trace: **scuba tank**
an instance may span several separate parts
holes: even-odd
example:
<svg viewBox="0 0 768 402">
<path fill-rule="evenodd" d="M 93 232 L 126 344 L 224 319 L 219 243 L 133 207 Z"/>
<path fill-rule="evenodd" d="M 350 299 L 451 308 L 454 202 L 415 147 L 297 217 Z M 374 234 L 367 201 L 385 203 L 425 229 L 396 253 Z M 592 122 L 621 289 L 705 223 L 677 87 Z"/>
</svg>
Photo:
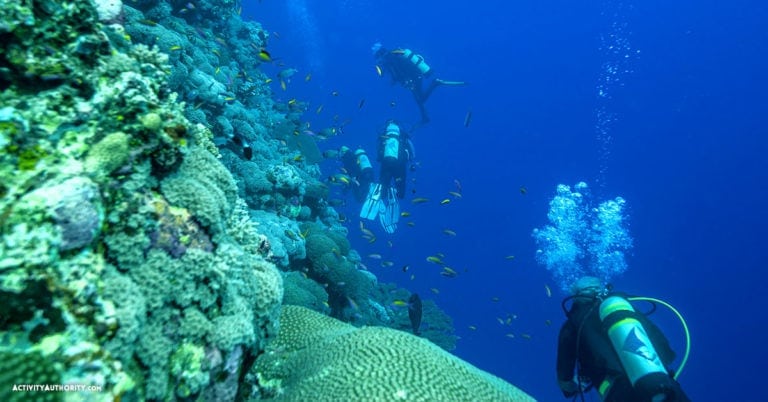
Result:
<svg viewBox="0 0 768 402">
<path fill-rule="evenodd" d="M 361 171 L 372 168 L 372 165 L 368 157 L 363 149 L 359 149 L 355 151 L 355 155 L 357 156 L 357 163 Z"/>
<path fill-rule="evenodd" d="M 409 49 L 403 49 L 403 57 L 404 57 L 417 67 L 422 75 L 425 75 L 429 73 L 431 69 L 429 65 L 425 62 L 423 57 L 415 53 Z"/>
<path fill-rule="evenodd" d="M 642 395 L 642 400 L 655 401 L 664 401 L 673 387 L 672 381 L 664 365 L 656 351 L 644 327 L 638 319 L 639 315 L 625 298 L 614 295 L 608 297 L 600 304 L 599 311 L 600 319 L 615 351 L 631 384 L 638 394 Z M 601 394 L 608 393 L 611 384 L 601 384 L 600 389 Z"/>
<path fill-rule="evenodd" d="M 399 156 L 400 141 L 399 138 L 400 130 L 398 126 L 393 123 L 389 123 L 387 127 L 383 145 L 384 149 L 383 154 L 384 158 L 391 158 L 397 160 Z"/>
</svg>

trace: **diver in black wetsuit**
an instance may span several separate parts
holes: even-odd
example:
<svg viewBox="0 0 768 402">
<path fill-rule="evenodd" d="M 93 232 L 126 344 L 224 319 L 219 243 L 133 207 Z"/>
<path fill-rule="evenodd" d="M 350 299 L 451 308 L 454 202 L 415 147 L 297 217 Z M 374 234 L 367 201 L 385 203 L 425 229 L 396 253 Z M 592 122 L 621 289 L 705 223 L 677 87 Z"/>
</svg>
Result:
<svg viewBox="0 0 768 402">
<path fill-rule="evenodd" d="M 670 365 L 676 356 L 668 341 L 659 328 L 644 315 L 634 311 L 624 295 L 617 293 L 609 293 L 597 278 L 585 277 L 577 282 L 572 296 L 562 302 L 568 318 L 560 330 L 557 357 L 557 376 L 559 386 L 565 397 L 570 398 L 580 395 L 583 401 L 583 392 L 595 387 L 603 402 L 691 402 L 675 379 Z M 568 300 L 573 300 L 571 309 L 566 311 L 565 306 Z M 620 348 L 616 347 L 616 342 L 621 343 Z"/>
<path fill-rule="evenodd" d="M 379 43 L 375 43 L 372 47 L 372 51 L 376 60 L 380 75 L 387 72 L 391 77 L 393 83 L 397 83 L 411 91 L 419 108 L 421 116 L 421 124 L 425 124 L 430 120 L 425 107 L 426 102 L 436 88 L 441 85 L 452 86 L 466 85 L 464 82 L 454 81 L 447 81 L 435 78 L 425 85 L 425 80 L 433 75 L 433 71 L 421 55 L 417 54 L 410 49 L 400 48 L 393 50 L 387 50 Z"/>
</svg>

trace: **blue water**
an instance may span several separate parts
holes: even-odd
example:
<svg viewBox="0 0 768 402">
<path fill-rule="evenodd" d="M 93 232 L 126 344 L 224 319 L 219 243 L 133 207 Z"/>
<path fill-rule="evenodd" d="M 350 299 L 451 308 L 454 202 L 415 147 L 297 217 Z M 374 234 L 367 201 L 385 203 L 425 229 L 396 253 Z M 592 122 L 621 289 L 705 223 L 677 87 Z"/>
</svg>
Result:
<svg viewBox="0 0 768 402">
<path fill-rule="evenodd" d="M 766 290 L 768 203 L 768 30 L 768 3 L 756 1 L 616 1 L 612 2 L 526 1 L 447 2 L 266 0 L 244 3 L 243 17 L 260 21 L 273 35 L 268 49 L 282 64 L 299 70 L 283 92 L 275 82 L 275 96 L 285 102 L 294 97 L 312 104 L 304 118 L 317 128 L 333 124 L 333 115 L 349 120 L 342 135 L 319 144 L 322 150 L 344 145 L 362 146 L 374 153 L 377 132 L 390 117 L 414 123 L 419 115 L 409 93 L 377 76 L 369 47 L 378 40 L 390 47 L 406 46 L 420 52 L 441 78 L 469 82 L 464 88 L 438 88 L 427 104 L 433 121 L 412 134 L 420 164 L 408 189 L 432 202 L 414 206 L 403 200 L 415 226 L 400 225 L 397 233 L 388 237 L 373 222 L 367 225 L 380 235 L 373 245 L 359 238 L 357 207 L 351 197 L 341 210 L 349 217 L 350 237 L 359 254 L 380 253 L 397 264 L 383 269 L 370 260 L 369 268 L 382 280 L 394 282 L 435 301 L 453 318 L 459 340 L 454 354 L 515 384 L 544 402 L 561 400 L 554 373 L 557 333 L 563 317 L 559 302 L 564 295 L 545 268 L 536 263 L 532 229 L 547 224 L 548 205 L 558 185 L 587 181 L 597 199 L 625 198 L 634 247 L 627 255 L 628 270 L 613 281 L 616 289 L 669 301 L 683 313 L 691 329 L 692 355 L 679 380 L 693 401 L 759 401 L 765 360 Z M 672 315 L 662 310 L 653 315 L 681 356 L 683 348 L 682 330 Z M 459 276 L 445 279 L 425 258 L 440 251 Z M 455 189 L 454 179 L 461 182 L 463 198 L 442 206 L 437 202 Z M 272 77 L 282 68 L 272 64 L 264 69 Z M 497 322 L 511 315 L 518 317 L 508 326 Z M 323 170 L 332 175 L 335 164 L 326 161 Z M 468 110 L 474 115 L 468 128 L 463 125 Z M 441 233 L 447 227 L 458 234 L 453 238 Z M 545 284 L 553 290 L 552 298 L 546 296 Z"/>
</svg>

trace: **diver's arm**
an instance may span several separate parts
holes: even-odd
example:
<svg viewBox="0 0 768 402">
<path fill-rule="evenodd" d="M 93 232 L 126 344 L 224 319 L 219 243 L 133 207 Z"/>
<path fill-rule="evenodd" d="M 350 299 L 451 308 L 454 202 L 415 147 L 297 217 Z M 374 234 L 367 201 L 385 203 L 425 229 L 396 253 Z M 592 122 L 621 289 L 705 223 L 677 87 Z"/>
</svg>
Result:
<svg viewBox="0 0 768 402">
<path fill-rule="evenodd" d="M 566 321 L 561 328 L 558 341 L 557 360 L 557 364 L 556 368 L 557 372 L 558 384 L 565 397 L 571 397 L 575 395 L 578 390 L 578 385 L 574 380 L 574 373 L 577 357 L 576 352 L 577 348 L 576 341 L 576 331 L 570 323 Z"/>
</svg>

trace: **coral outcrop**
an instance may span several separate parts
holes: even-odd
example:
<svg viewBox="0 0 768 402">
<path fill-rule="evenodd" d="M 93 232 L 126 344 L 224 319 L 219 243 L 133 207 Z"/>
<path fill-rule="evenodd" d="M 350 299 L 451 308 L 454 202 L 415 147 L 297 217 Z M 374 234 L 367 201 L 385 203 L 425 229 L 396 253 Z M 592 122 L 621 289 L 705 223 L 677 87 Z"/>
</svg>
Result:
<svg viewBox="0 0 768 402">
<path fill-rule="evenodd" d="M 425 400 L 534 401 L 531 397 L 512 385 L 459 359 L 427 341 L 404 332 L 380 327 L 357 328 L 302 307 L 285 305 L 281 317 L 281 328 L 275 341 L 270 345 L 268 353 L 258 358 L 254 369 L 261 385 L 260 395 L 266 399 L 283 400 L 323 400 L 330 396 L 338 400 Z"/>
</svg>

